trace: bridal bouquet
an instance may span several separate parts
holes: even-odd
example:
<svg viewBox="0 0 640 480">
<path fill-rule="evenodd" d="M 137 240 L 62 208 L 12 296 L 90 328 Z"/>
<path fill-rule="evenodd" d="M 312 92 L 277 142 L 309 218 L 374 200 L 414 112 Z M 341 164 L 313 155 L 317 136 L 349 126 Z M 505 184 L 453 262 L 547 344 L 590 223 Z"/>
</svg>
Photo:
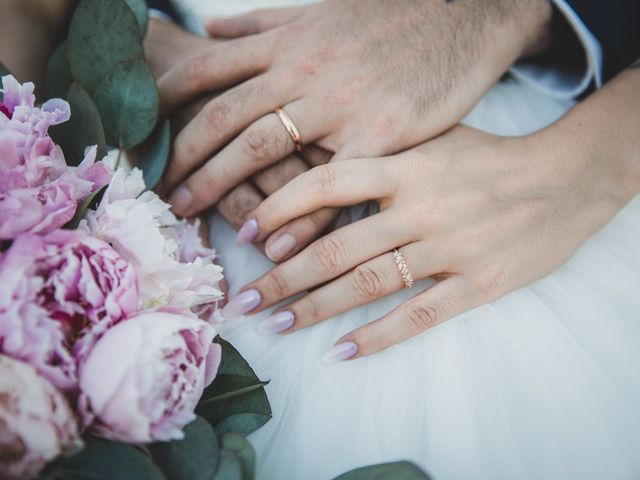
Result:
<svg viewBox="0 0 640 480">
<path fill-rule="evenodd" d="M 2 88 L 0 104 L 0 478 L 218 479 L 240 480 L 253 478 L 254 452 L 244 437 L 270 420 L 271 412 L 262 383 L 234 347 L 219 338 L 222 268 L 215 264 L 216 252 L 201 241 L 198 221 L 177 220 L 166 203 L 149 189 L 161 176 L 168 153 L 168 124 L 157 127 L 158 97 L 155 83 L 140 51 L 146 20 L 146 6 L 141 2 L 84 0 L 76 10 L 67 41 L 56 51 L 49 66 L 49 91 L 58 91 L 65 99 L 54 98 L 38 104 L 32 83 L 21 84 L 0 65 Z M 145 143 L 138 150 L 138 167 L 125 168 L 122 151 Z"/>
</svg>

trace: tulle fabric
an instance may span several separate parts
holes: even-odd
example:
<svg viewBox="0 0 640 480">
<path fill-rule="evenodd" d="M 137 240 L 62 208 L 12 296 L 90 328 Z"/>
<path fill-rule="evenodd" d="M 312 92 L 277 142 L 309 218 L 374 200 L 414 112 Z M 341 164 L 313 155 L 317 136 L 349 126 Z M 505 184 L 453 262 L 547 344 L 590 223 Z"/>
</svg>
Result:
<svg viewBox="0 0 640 480">
<path fill-rule="evenodd" d="M 426 469 L 436 480 L 471 479 L 636 479 L 640 477 L 640 202 L 639 196 L 590 241 L 561 269 L 534 284 L 453 319 L 427 333 L 371 357 L 336 365 L 324 365 L 319 358 L 344 334 L 383 315 L 420 290 L 426 283 L 344 314 L 309 329 L 285 336 L 264 337 L 255 332 L 255 324 L 267 314 L 232 322 L 224 334 L 246 356 L 262 378 L 272 379 L 267 389 L 273 409 L 273 420 L 249 438 L 258 452 L 258 479 L 326 480 L 360 465 L 403 459 L 412 460 Z M 543 127 L 562 115 L 572 104 L 546 98 L 511 79 L 495 86 L 464 122 L 472 126 L 501 135 L 522 135 Z M 253 247 L 238 248 L 234 245 L 235 231 L 217 216 L 212 219 L 212 237 L 233 292 L 273 266 Z M 274 5 L 275 1 L 207 1 L 195 13 L 236 10 Z"/>
</svg>

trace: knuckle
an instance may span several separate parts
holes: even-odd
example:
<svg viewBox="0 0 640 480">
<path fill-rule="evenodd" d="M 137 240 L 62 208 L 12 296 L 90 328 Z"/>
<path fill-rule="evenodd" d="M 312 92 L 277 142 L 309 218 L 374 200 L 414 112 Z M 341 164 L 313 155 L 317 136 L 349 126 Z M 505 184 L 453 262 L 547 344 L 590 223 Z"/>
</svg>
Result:
<svg viewBox="0 0 640 480">
<path fill-rule="evenodd" d="M 409 303 L 405 308 L 410 331 L 414 334 L 420 333 L 430 328 L 436 324 L 438 319 L 436 310 L 434 307 L 417 303 Z"/>
<path fill-rule="evenodd" d="M 197 89 L 205 76 L 206 65 L 207 63 L 206 58 L 202 54 L 198 54 L 185 61 L 184 72 L 185 78 L 187 85 L 193 89 Z"/>
<path fill-rule="evenodd" d="M 335 169 L 329 164 L 314 167 L 311 171 L 311 186 L 314 191 L 323 196 L 330 194 L 335 184 Z"/>
<path fill-rule="evenodd" d="M 306 296 L 304 300 L 306 304 L 305 312 L 307 312 L 304 316 L 307 322 L 312 324 L 322 320 L 322 307 L 315 295 L 311 294 Z"/>
<path fill-rule="evenodd" d="M 204 107 L 202 111 L 202 119 L 206 132 L 217 131 L 225 127 L 229 120 L 231 115 L 231 110 L 227 104 L 220 102 L 213 102 Z"/>
<path fill-rule="evenodd" d="M 240 227 L 248 217 L 249 215 L 259 204 L 252 196 L 243 195 L 242 192 L 234 190 L 221 199 L 218 204 L 218 208 L 226 219 L 235 227 Z"/>
<path fill-rule="evenodd" d="M 507 281 L 507 272 L 503 267 L 497 266 L 490 266 L 483 270 L 483 271 L 474 282 L 474 285 L 477 292 L 481 294 L 491 294 L 501 292 Z"/>
<path fill-rule="evenodd" d="M 244 140 L 245 144 L 245 150 L 248 157 L 252 160 L 258 162 L 275 157 L 282 149 L 282 142 L 274 132 L 264 128 L 253 128 L 246 131 Z"/>
<path fill-rule="evenodd" d="M 364 300 L 369 300 L 378 298 L 383 295 L 384 291 L 383 281 L 382 280 L 381 275 L 368 265 L 359 265 L 354 271 L 352 278 L 352 287 L 355 293 Z"/>
<path fill-rule="evenodd" d="M 322 238 L 316 242 L 312 248 L 312 258 L 314 263 L 323 274 L 331 276 L 337 275 L 340 272 L 345 259 L 345 250 L 344 245 L 337 235 L 331 235 Z"/>
<path fill-rule="evenodd" d="M 280 269 L 276 268 L 269 274 L 268 281 L 274 294 L 279 298 L 284 298 L 289 296 L 290 291 L 288 283 L 285 277 Z"/>
</svg>

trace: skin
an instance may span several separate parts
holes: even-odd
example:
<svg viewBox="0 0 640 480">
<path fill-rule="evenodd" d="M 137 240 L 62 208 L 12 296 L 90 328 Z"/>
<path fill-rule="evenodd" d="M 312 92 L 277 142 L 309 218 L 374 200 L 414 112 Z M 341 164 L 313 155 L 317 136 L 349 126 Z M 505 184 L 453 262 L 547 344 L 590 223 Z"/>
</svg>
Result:
<svg viewBox="0 0 640 480">
<path fill-rule="evenodd" d="M 165 113 L 204 92 L 233 87 L 210 102 L 176 137 L 172 158 L 164 179 L 176 212 L 188 216 L 219 202 L 230 189 L 293 152 L 295 145 L 272 110 L 282 106 L 300 130 L 304 144 L 313 143 L 335 154 L 331 161 L 397 153 L 433 137 L 456 124 L 516 59 L 534 52 L 533 46 L 545 46 L 552 9 L 547 0 L 460 0 L 450 3 L 439 0 L 328 0 L 311 6 L 257 12 L 234 18 L 211 20 L 205 24 L 211 35 L 230 38 L 228 42 L 191 55 L 160 77 L 159 85 Z M 300 217 L 293 222 L 315 223 Z M 295 227 L 283 224 L 281 233 Z"/>
<path fill-rule="evenodd" d="M 296 155 L 289 155 L 268 168 L 256 173 L 221 197 L 215 206 L 221 214 L 235 229 L 240 228 L 252 211 L 269 195 L 311 167 L 327 163 L 333 153 L 311 144 Z M 160 77 L 186 57 L 197 52 L 205 52 L 209 48 L 223 44 L 225 40 L 214 38 L 205 38 L 188 33 L 176 24 L 153 18 L 150 21 L 144 45 L 147 60 L 156 78 Z M 295 237 L 299 248 L 294 249 L 285 256 L 269 255 L 272 260 L 283 260 L 293 255 L 312 240 L 332 222 L 339 210 L 329 208 L 318 211 L 299 222 L 293 224 L 286 230 Z M 183 104 L 172 113 L 171 123 L 174 136 L 179 138 L 184 128 L 212 101 L 218 97 L 220 93 L 207 91 L 198 97 Z M 163 181 L 155 190 L 160 194 L 167 194 L 167 188 Z M 264 245 L 257 244 L 258 248 L 264 252 Z"/>
<path fill-rule="evenodd" d="M 20 82 L 31 81 L 39 85 L 44 81 L 44 68 L 52 47 L 56 42 L 65 17 L 73 2 L 69 0 L 0 0 L 0 60 L 16 77 Z M 29 56 L 23 53 L 29 51 Z"/>
<path fill-rule="evenodd" d="M 432 141 L 395 156 L 351 160 L 319 167 L 301 175 L 264 201 L 254 213 L 261 242 L 285 223 L 320 208 L 352 205 L 365 200 L 376 200 L 381 212 L 331 233 L 245 288 L 259 290 L 262 301 L 256 313 L 301 291 L 313 290 L 302 298 L 279 310 L 293 311 L 295 322 L 290 333 L 405 288 L 390 251 L 400 248 L 415 279 L 434 278 L 434 284 L 387 315 L 346 335 L 336 343 L 353 342 L 358 346 L 356 357 L 372 354 L 429 329 L 462 312 L 491 301 L 548 274 L 566 262 L 583 243 L 611 220 L 640 190 L 640 69 L 635 64 L 551 126 L 532 135 L 516 138 L 502 138 L 459 126 Z"/>
</svg>

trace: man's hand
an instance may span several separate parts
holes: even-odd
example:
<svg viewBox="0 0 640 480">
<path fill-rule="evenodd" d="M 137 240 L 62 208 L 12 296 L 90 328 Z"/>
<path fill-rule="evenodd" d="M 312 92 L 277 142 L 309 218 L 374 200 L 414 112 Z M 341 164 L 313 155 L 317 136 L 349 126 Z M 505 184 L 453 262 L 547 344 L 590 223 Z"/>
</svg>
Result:
<svg viewBox="0 0 640 480">
<path fill-rule="evenodd" d="M 221 37 L 240 37 L 189 56 L 161 77 L 159 84 L 164 111 L 168 111 L 207 90 L 230 89 L 209 103 L 176 138 L 173 159 L 164 179 L 167 189 L 172 190 L 175 209 L 182 214 L 193 214 L 215 203 L 237 184 L 294 151 L 294 143 L 273 111 L 282 107 L 293 120 L 306 144 L 314 143 L 337 154 L 332 160 L 395 153 L 433 137 L 457 123 L 517 58 L 530 51 L 543 40 L 552 13 L 548 0 L 397 0 L 329 0 L 306 7 L 258 12 L 235 18 L 207 22 L 209 34 Z"/>
<path fill-rule="evenodd" d="M 248 215 L 268 196 L 297 176 L 307 171 L 310 167 L 327 163 L 332 153 L 310 145 L 303 150 L 299 156 L 291 155 L 267 169 L 252 176 L 252 182 L 243 182 L 220 199 L 217 205 L 218 210 L 232 226 L 237 229 L 246 221 Z M 221 43 L 220 40 L 200 37 L 187 32 L 175 24 L 156 19 L 151 19 L 144 45 L 148 63 L 157 78 L 187 56 Z M 337 209 L 325 209 L 289 225 L 282 232 L 288 241 L 273 243 L 267 249 L 268 257 L 275 261 L 281 261 L 295 254 L 315 238 L 334 219 Z M 172 131 L 177 135 L 202 109 L 208 102 L 216 98 L 217 94 L 207 92 L 196 99 L 180 106 L 172 115 Z M 160 194 L 167 192 L 161 184 L 157 189 Z M 259 249 L 264 249 L 264 245 L 258 245 Z"/>
</svg>

